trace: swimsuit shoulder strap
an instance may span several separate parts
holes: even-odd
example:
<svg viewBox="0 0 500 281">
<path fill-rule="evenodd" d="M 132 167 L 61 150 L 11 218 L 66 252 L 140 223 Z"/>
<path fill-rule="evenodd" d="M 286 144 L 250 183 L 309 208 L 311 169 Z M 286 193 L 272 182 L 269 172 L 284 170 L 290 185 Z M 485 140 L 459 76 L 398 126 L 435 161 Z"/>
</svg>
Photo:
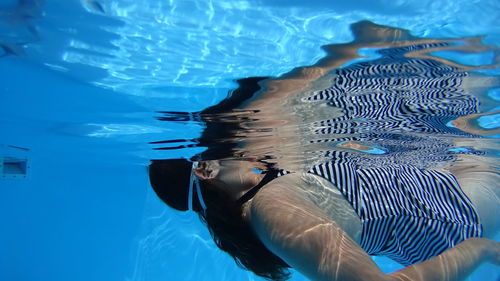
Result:
<svg viewBox="0 0 500 281">
<path fill-rule="evenodd" d="M 259 183 L 248 191 L 238 199 L 237 204 L 241 205 L 245 203 L 255 196 L 256 193 L 265 185 L 274 179 L 278 177 L 279 171 L 275 169 L 270 169 L 272 170 L 267 171 L 265 175 Z"/>
</svg>

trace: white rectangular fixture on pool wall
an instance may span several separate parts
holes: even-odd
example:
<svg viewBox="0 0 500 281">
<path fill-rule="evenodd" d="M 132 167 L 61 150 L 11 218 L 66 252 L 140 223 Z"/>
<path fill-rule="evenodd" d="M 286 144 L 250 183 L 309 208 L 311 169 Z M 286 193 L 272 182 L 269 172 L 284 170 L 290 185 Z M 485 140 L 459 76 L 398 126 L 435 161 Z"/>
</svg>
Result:
<svg viewBox="0 0 500 281">
<path fill-rule="evenodd" d="M 0 177 L 3 178 L 13 178 L 11 179 L 17 178 L 21 179 L 27 177 L 29 169 L 29 163 L 28 159 L 17 158 L 9 157 L 0 157 Z"/>
</svg>

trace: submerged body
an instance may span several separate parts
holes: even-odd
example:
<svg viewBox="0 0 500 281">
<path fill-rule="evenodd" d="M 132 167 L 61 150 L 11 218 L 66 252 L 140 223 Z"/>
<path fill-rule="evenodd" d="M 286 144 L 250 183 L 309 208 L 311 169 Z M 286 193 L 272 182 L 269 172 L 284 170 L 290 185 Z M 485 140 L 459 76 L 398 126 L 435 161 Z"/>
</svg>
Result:
<svg viewBox="0 0 500 281">
<path fill-rule="evenodd" d="M 336 201 L 333 205 L 341 208 L 326 213 L 317 199 L 312 198 L 310 189 L 314 187 L 313 181 L 322 181 L 316 176 L 290 174 L 271 183 L 259 193 L 247 208 L 247 217 L 259 236 L 267 247 L 285 259 L 287 263 L 300 271 L 312 280 L 463 280 L 476 266 L 485 261 L 499 262 L 499 245 L 492 241 L 481 238 L 472 238 L 453 245 L 436 257 L 427 258 L 424 262 L 416 263 L 389 275 L 383 274 L 368 256 L 367 252 L 361 246 L 362 242 L 361 235 L 363 222 L 354 216 L 355 212 L 343 205 L 340 196 L 334 197 Z M 391 227 L 395 230 L 408 227 L 412 230 L 404 233 L 410 239 L 414 236 L 420 236 L 424 233 L 438 231 L 430 225 L 415 229 L 415 225 L 395 225 Z M 436 251 L 430 243 L 413 249 L 417 252 Z M 410 249 L 403 242 L 399 247 L 406 250 Z M 327 184 L 323 188 L 331 190 L 332 186 Z M 457 237 L 449 236 L 445 238 L 452 240 Z M 404 242 L 414 242 L 412 239 Z"/>
<path fill-rule="evenodd" d="M 344 164 L 342 165 L 329 162 L 315 166 L 309 173 L 327 179 L 330 184 L 330 189 L 337 188 L 354 211 L 361 222 L 361 232 L 357 243 L 370 255 L 384 255 L 404 265 L 409 265 L 426 260 L 468 238 L 482 236 L 482 227 L 477 213 L 472 203 L 463 192 L 452 175 L 433 170 L 422 170 L 408 165 L 399 167 L 396 166 L 358 169 L 353 165 Z M 307 189 L 315 188 L 310 184 Z M 327 208 L 319 204 L 319 208 Z"/>
<path fill-rule="evenodd" d="M 284 279 L 283 268 L 292 266 L 313 280 L 462 280 L 483 261 L 500 263 L 500 245 L 481 236 L 491 237 L 498 232 L 499 224 L 494 215 L 500 211 L 499 177 L 494 161 L 482 155 L 490 143 L 475 141 L 492 132 L 476 127 L 469 129 L 481 107 L 479 95 L 472 95 L 481 89 L 473 86 L 466 68 L 448 61 L 427 59 L 424 50 L 431 51 L 466 48 L 445 40 L 419 39 L 402 30 L 361 22 L 352 26 L 357 39 L 353 43 L 327 46 L 328 56 L 312 66 L 299 68 L 277 79 L 253 81 L 256 93 L 237 100 L 244 92 L 238 91 L 218 105 L 193 115 L 207 123 L 207 128 L 198 142 L 209 149 L 193 159 L 196 164 L 186 176 L 192 188 L 199 181 L 197 191 L 183 191 L 195 200 L 194 208 L 207 224 L 219 247 L 232 255 L 238 262 L 261 276 L 277 280 Z M 174 173 L 167 175 L 174 165 L 157 163 L 151 164 L 150 175 L 155 192 L 169 205 L 178 204 L 170 198 L 180 190 L 165 192 Z M 391 274 L 383 274 L 370 258 L 370 254 L 387 256 L 408 267 Z M 381 48 L 382 58 L 371 62 L 357 64 L 339 69 L 345 63 L 359 57 L 358 52 L 362 48 Z M 475 39 L 463 39 L 459 42 L 477 48 Z M 175 209 L 186 210 L 182 203 Z M 226 138 L 219 136 L 224 132 L 231 136 Z M 183 167 L 190 167 L 190 163 L 182 163 Z M 171 120 L 180 120 L 178 115 Z"/>
</svg>

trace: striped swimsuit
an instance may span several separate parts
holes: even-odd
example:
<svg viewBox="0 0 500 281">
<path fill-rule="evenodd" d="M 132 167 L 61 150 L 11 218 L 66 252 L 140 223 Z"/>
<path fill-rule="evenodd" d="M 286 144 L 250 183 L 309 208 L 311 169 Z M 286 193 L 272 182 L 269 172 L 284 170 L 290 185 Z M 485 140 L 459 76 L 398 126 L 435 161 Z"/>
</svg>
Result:
<svg viewBox="0 0 500 281">
<path fill-rule="evenodd" d="M 335 185 L 350 203 L 362 222 L 362 229 L 360 246 L 369 254 L 387 256 L 404 265 L 410 265 L 430 258 L 468 238 L 482 236 L 482 228 L 476 210 L 459 186 L 454 176 L 434 170 L 428 169 L 443 161 L 453 161 L 453 154 L 447 153 L 448 148 L 453 147 L 453 143 L 439 137 L 445 135 L 459 135 L 465 137 L 475 137 L 447 125 L 449 121 L 458 117 L 478 112 L 479 103 L 476 98 L 466 93 L 460 86 L 467 73 L 458 71 L 453 67 L 432 60 L 412 59 L 404 56 L 410 47 L 385 49 L 382 58 L 372 62 L 360 63 L 334 71 L 333 87 L 312 93 L 303 102 L 324 100 L 329 105 L 343 110 L 344 114 L 332 119 L 317 121 L 311 126 L 316 128 L 311 134 L 319 137 L 310 143 L 330 142 L 334 145 L 346 141 L 380 144 L 386 153 L 377 156 L 336 150 L 323 151 L 326 161 L 311 168 L 308 172 L 326 179 Z M 421 48 L 431 47 L 422 44 Z"/>
<path fill-rule="evenodd" d="M 369 168 L 357 168 L 355 164 L 349 163 L 337 163 L 329 162 L 314 166 L 309 173 L 322 177 L 333 183 L 340 190 L 362 221 L 361 246 L 369 255 L 384 255 L 404 265 L 408 265 L 423 261 L 432 257 L 468 238 L 481 236 L 482 230 L 478 215 L 469 199 L 465 195 L 452 175 L 433 170 L 422 170 L 412 166 Z"/>
</svg>

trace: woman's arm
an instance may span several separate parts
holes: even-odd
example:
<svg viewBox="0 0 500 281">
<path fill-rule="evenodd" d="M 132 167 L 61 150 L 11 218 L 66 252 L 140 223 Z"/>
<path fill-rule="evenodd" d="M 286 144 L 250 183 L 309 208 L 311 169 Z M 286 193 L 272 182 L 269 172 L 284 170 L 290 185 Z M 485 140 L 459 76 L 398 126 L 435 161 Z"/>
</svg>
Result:
<svg viewBox="0 0 500 281">
<path fill-rule="evenodd" d="M 498 260 L 499 246 L 495 242 L 485 239 L 470 239 L 428 261 L 411 266 L 390 274 L 384 274 L 372 260 L 369 255 L 340 228 L 335 222 L 331 221 L 328 217 L 293 185 L 301 181 L 292 175 L 287 175 L 272 182 L 258 193 L 252 201 L 249 210 L 249 219 L 251 224 L 259 237 L 267 247 L 293 267 L 312 280 L 371 280 L 434 280 L 447 281 L 462 280 L 480 264 L 484 261 Z"/>
<path fill-rule="evenodd" d="M 469 275 L 483 262 L 492 262 L 498 265 L 500 260 L 500 247 L 499 243 L 488 239 L 480 238 L 471 238 L 462 242 L 454 247 L 447 250 L 441 254 L 431 259 L 402 269 L 391 274 L 395 280 L 440 280 L 447 281 L 463 280 Z"/>
</svg>

